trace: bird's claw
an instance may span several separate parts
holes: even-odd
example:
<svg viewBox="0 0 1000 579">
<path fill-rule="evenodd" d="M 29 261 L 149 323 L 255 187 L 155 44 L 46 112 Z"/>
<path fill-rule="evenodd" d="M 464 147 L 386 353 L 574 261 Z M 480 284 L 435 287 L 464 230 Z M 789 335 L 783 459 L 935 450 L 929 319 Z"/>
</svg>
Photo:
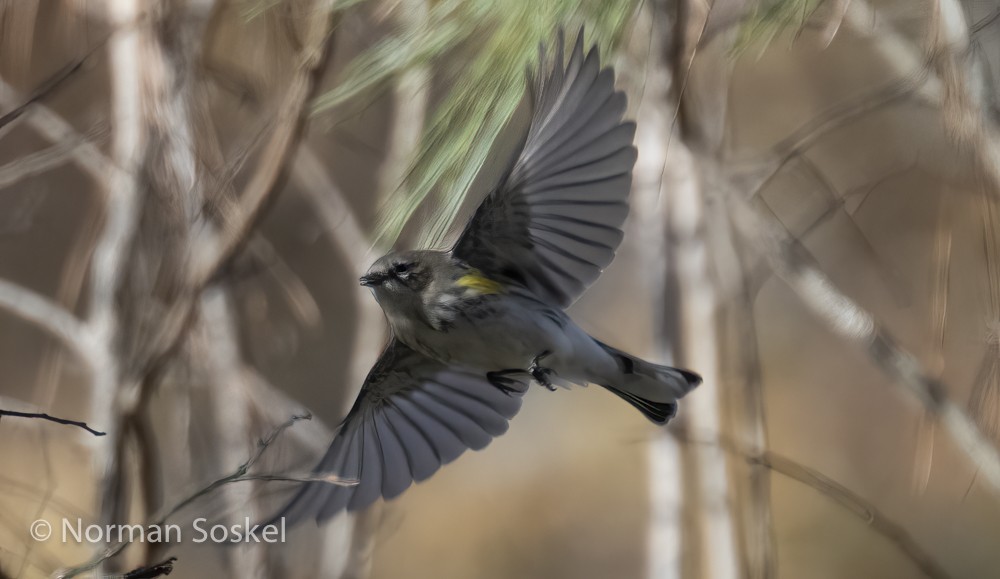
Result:
<svg viewBox="0 0 1000 579">
<path fill-rule="evenodd" d="M 550 355 L 550 351 L 546 350 L 534 358 L 528 369 L 528 373 L 530 373 L 534 380 L 549 390 L 555 392 L 556 388 L 548 377 L 555 374 L 554 370 L 540 366 L 539 362 Z"/>
<path fill-rule="evenodd" d="M 524 391 L 524 384 L 519 380 L 510 376 L 522 376 L 529 375 L 538 383 L 553 392 L 556 388 L 549 377 L 555 375 L 555 371 L 549 368 L 541 367 L 538 362 L 550 355 L 551 351 L 545 351 L 533 359 L 531 364 L 527 370 L 513 369 L 494 371 L 488 372 L 486 376 L 488 381 L 494 386 L 509 396 L 516 393 L 521 395 Z"/>
<path fill-rule="evenodd" d="M 499 389 L 505 394 L 509 396 L 515 393 L 520 394 L 525 390 L 519 381 L 508 376 L 514 374 L 523 374 L 524 372 L 520 370 L 502 370 L 487 373 L 487 379 L 492 385 Z"/>
</svg>

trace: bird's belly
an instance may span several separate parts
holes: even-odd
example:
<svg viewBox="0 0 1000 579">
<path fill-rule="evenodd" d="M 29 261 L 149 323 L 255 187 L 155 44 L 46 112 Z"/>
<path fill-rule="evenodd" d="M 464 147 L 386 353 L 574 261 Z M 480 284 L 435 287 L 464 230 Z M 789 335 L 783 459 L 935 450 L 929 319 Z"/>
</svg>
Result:
<svg viewBox="0 0 1000 579">
<path fill-rule="evenodd" d="M 484 318 L 459 318 L 453 321 L 446 330 L 421 336 L 425 353 L 443 361 L 462 365 L 486 371 L 529 368 L 534 358 L 545 352 L 551 352 L 561 349 L 562 331 L 556 323 L 544 315 L 532 316 L 510 315 L 501 310 L 496 315 Z"/>
</svg>

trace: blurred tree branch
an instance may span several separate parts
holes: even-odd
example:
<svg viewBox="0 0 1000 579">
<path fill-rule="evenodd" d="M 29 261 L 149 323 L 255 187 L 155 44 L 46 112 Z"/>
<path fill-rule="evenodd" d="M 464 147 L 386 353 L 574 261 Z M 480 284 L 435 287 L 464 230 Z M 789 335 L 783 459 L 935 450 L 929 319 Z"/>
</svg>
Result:
<svg viewBox="0 0 1000 579">
<path fill-rule="evenodd" d="M 0 308 L 8 311 L 18 317 L 35 325 L 54 336 L 80 357 L 84 363 L 94 364 L 93 354 L 96 347 L 95 338 L 90 328 L 69 311 L 40 294 L 23 286 L 0 279 Z"/>
<path fill-rule="evenodd" d="M 64 164 L 75 156 L 75 150 L 85 142 L 100 138 L 105 131 L 97 130 L 86 136 L 57 143 L 46 149 L 26 155 L 13 162 L 0 166 L 0 189 L 12 186 L 19 181 L 42 174 Z"/>
<path fill-rule="evenodd" d="M 710 439 L 698 439 L 682 433 L 673 433 L 680 441 L 687 444 L 719 446 L 724 451 L 740 458 L 749 464 L 761 467 L 785 476 L 815 490 L 838 504 L 857 517 L 876 532 L 891 542 L 930 579 L 951 579 L 951 575 L 925 550 L 903 526 L 895 522 L 872 503 L 825 474 L 773 451 L 756 451 L 725 436 L 714 436 Z"/>
<path fill-rule="evenodd" d="M 886 329 L 867 311 L 838 289 L 823 272 L 809 252 L 775 220 L 766 218 L 747 201 L 748 194 L 729 183 L 725 194 L 737 230 L 760 250 L 775 274 L 789 285 L 804 303 L 838 336 L 866 351 L 873 361 L 899 385 L 940 419 L 964 453 L 984 474 L 994 491 L 1000 495 L 1000 455 L 966 413 L 948 399 L 944 385 L 930 376 L 922 367 L 914 356 L 901 347 Z M 719 174 L 725 174 L 723 168 L 718 168 Z"/>
<path fill-rule="evenodd" d="M 11 179 L 20 178 L 43 165 L 47 168 L 69 156 L 104 187 L 106 217 L 91 260 L 91 301 L 83 324 L 47 300 L 7 283 L 0 287 L 0 304 L 17 309 L 15 313 L 47 328 L 82 353 L 94 371 L 93 418 L 99 422 L 116 415 L 121 420 L 117 426 L 109 420 L 110 455 L 96 461 L 110 466 L 110 477 L 104 486 L 106 520 L 121 517 L 124 437 L 133 435 L 138 441 L 149 439 L 136 429 L 136 418 L 151 384 L 185 332 L 194 311 L 195 298 L 212 279 L 215 273 L 241 248 L 272 191 L 277 190 L 285 162 L 303 130 L 305 104 L 323 60 L 333 11 L 326 11 L 322 18 L 310 18 L 304 48 L 300 53 L 293 80 L 278 110 L 271 135 L 260 156 L 263 160 L 227 220 L 222 234 L 210 240 L 212 251 L 195 254 L 176 301 L 171 302 L 152 343 L 142 345 L 141 328 L 137 329 L 117 300 L 128 272 L 126 262 L 131 256 L 130 244 L 144 203 L 140 170 L 146 139 L 142 102 L 158 97 L 145 94 L 144 75 L 164 70 L 139 67 L 140 60 L 153 46 L 144 28 L 152 23 L 144 20 L 137 2 L 126 0 L 107 0 L 106 9 L 114 29 L 107 42 L 111 62 L 113 127 L 111 160 L 38 101 L 59 83 L 47 83 L 30 100 L 17 102 L 16 92 L 7 84 L 0 85 L 4 105 L 14 110 L 5 117 L 10 120 L 23 115 L 46 138 L 58 144 L 50 151 L 19 165 L 17 172 L 7 171 Z M 136 358 L 117 350 L 119 344 L 133 344 L 133 353 L 147 352 Z M 147 447 L 140 458 L 148 464 L 155 460 Z M 175 167 L 174 176 L 192 173 L 184 167 Z M 78 67 L 73 67 L 57 79 L 61 83 Z M 184 194 L 184 186 L 173 188 L 173 194 Z"/>
<path fill-rule="evenodd" d="M 739 22 L 752 17 L 755 4 L 741 0 L 708 4 L 696 2 L 679 2 L 676 47 L 672 56 L 674 85 L 664 108 L 675 112 L 666 136 L 670 171 L 688 175 L 677 187 L 665 188 L 661 196 L 667 231 L 668 292 L 676 293 L 666 313 L 677 327 L 673 349 L 681 366 L 696 368 L 706 380 L 689 399 L 685 427 L 689 431 L 721 432 L 728 408 L 737 408 L 732 425 L 744 444 L 758 452 L 766 450 L 767 442 L 762 387 L 748 358 L 757 355 L 753 344 L 727 338 L 726 330 L 749 331 L 739 326 L 743 320 L 727 317 L 730 292 L 744 284 L 734 244 L 725 228 L 716 225 L 724 221 L 723 206 L 711 202 L 714 175 L 688 145 L 693 139 L 709 150 L 721 150 L 730 104 L 725 90 L 730 72 L 730 58 L 721 58 L 719 67 L 708 72 L 695 70 L 695 60 L 707 50 L 709 58 L 738 48 L 739 39 L 727 34 L 709 46 L 706 39 L 721 22 Z M 685 508 L 695 512 L 697 532 L 685 537 L 694 547 L 681 576 L 721 578 L 745 575 L 753 579 L 769 579 L 776 576 L 777 556 L 772 525 L 769 472 L 755 465 L 728 464 L 719 446 L 702 446 L 687 450 L 694 457 L 685 475 L 693 488 L 686 491 Z M 732 359 L 738 360 L 739 372 L 727 372 Z M 696 91 L 697 97 L 688 99 L 688 90 Z M 681 122 L 674 142 L 675 123 Z"/>
</svg>

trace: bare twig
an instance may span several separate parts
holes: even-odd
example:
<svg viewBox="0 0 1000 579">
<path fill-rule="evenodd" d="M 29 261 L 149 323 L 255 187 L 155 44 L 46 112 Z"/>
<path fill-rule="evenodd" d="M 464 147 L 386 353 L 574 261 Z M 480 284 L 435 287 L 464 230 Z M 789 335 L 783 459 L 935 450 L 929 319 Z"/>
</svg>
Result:
<svg viewBox="0 0 1000 579">
<path fill-rule="evenodd" d="M 95 339 L 89 329 L 71 312 L 39 294 L 25 287 L 0 279 L 0 308 L 8 311 L 18 317 L 34 324 L 56 337 L 86 363 L 92 364 L 95 345 Z"/>
<path fill-rule="evenodd" d="M 0 106 L 11 109 L 19 115 L 25 115 L 26 121 L 47 140 L 53 143 L 74 142 L 80 145 L 72 150 L 73 161 L 98 183 L 105 183 L 117 173 L 117 166 L 111 161 L 94 145 L 81 136 L 69 123 L 56 113 L 39 102 L 38 98 L 24 100 L 13 86 L 0 77 Z M 36 97 L 41 93 L 36 90 Z M 41 91 L 42 97 L 46 93 Z"/>
<path fill-rule="evenodd" d="M 96 430 L 92 428 L 84 422 L 71 420 L 55 417 L 45 413 L 31 413 L 0 409 L 0 418 L 4 416 L 46 420 L 52 422 L 65 425 L 69 425 L 79 427 L 96 436 L 105 436 L 106 433 Z"/>
<path fill-rule="evenodd" d="M 358 481 L 351 479 L 344 479 L 331 475 L 316 476 L 310 475 L 300 478 L 287 474 L 249 473 L 250 469 L 258 462 L 268 448 L 289 428 L 297 422 L 311 419 L 310 415 L 296 415 L 277 427 L 266 437 L 260 440 L 256 449 L 245 462 L 230 474 L 215 480 L 181 499 L 152 518 L 151 526 L 163 526 L 169 518 L 191 504 L 226 485 L 244 481 L 261 480 L 268 480 L 298 482 L 322 482 L 330 484 L 347 486 L 356 485 Z M 56 576 L 62 579 L 72 578 L 96 568 L 122 551 L 130 543 L 122 542 L 107 549 L 101 554 L 85 564 L 61 571 Z"/>
<path fill-rule="evenodd" d="M 323 6 L 321 16 L 309 19 L 308 43 L 298 57 L 297 72 L 275 114 L 274 129 L 259 156 L 261 160 L 248 184 L 240 195 L 238 204 L 225 214 L 221 232 L 195 243 L 207 249 L 191 256 L 195 259 L 188 270 L 184 296 L 172 303 L 164 316 L 166 330 L 161 333 L 159 346 L 146 365 L 146 375 L 157 375 L 175 352 L 192 321 L 196 302 L 195 298 L 223 270 L 230 260 L 251 238 L 250 234 L 270 199 L 281 187 L 292 154 L 301 138 L 308 113 L 305 106 L 322 70 L 322 63 L 328 54 L 328 33 L 333 24 L 334 11 Z"/>
<path fill-rule="evenodd" d="M 820 4 L 828 6 L 828 13 L 824 22 L 820 33 L 821 41 L 824 47 L 828 47 L 832 43 L 838 32 L 850 4 L 850 0 L 828 0 Z"/>
<path fill-rule="evenodd" d="M 764 218 L 748 201 L 745 192 L 730 191 L 726 197 L 733 210 L 734 222 L 741 234 L 757 246 L 775 273 L 793 289 L 802 301 L 841 338 L 859 347 L 908 394 L 914 397 L 937 417 L 972 463 L 979 468 L 995 492 L 1000 494 L 1000 455 L 967 414 L 947 398 L 944 386 L 925 371 L 914 356 L 900 346 L 887 330 L 882 327 L 871 314 L 838 289 L 819 267 L 812 256 L 777 220 Z M 725 172 L 719 167 L 719 175 Z"/>
<path fill-rule="evenodd" d="M 141 567 L 133 570 L 120 576 L 109 576 L 105 579 L 152 579 L 166 575 L 170 575 L 173 570 L 173 565 L 177 558 L 175 557 L 171 557 L 153 565 Z"/>
<path fill-rule="evenodd" d="M 359 276 L 365 272 L 374 257 L 373 247 L 350 205 L 346 202 L 340 190 L 328 175 L 321 160 L 311 147 L 303 146 L 295 162 L 293 177 L 303 188 L 312 204 L 317 210 L 317 215 L 327 233 L 336 243 L 342 255 L 352 266 L 352 273 Z M 356 311 L 358 316 L 357 331 L 354 340 L 352 363 L 349 375 L 352 384 L 359 388 L 384 344 L 384 333 L 383 314 L 366 289 L 359 286 L 355 289 Z"/>
<path fill-rule="evenodd" d="M 840 505 L 863 521 L 866 525 L 891 542 L 904 554 L 930 579 L 947 579 L 951 577 L 913 537 L 904 527 L 883 513 L 872 503 L 827 475 L 773 451 L 755 452 L 723 436 L 714 436 L 710 439 L 700 440 L 678 433 L 674 433 L 682 442 L 697 445 L 717 445 L 726 452 L 740 457 L 749 464 L 760 466 L 781 474 L 815 490 Z"/>
<path fill-rule="evenodd" d="M 200 413 L 208 419 L 204 425 L 207 434 L 214 442 L 194 464 L 202 467 L 194 472 L 209 472 L 214 476 L 222 469 L 227 468 L 252 431 L 250 399 L 243 384 L 244 364 L 240 357 L 237 324 L 232 314 L 229 297 L 222 286 L 213 286 L 203 293 L 197 325 L 192 333 L 191 340 L 199 339 L 190 349 L 190 355 L 195 361 L 192 370 L 200 374 L 210 386 L 191 395 L 198 395 L 203 407 Z M 224 553 L 229 575 L 235 577 L 263 576 L 261 570 L 267 568 L 264 551 L 241 545 Z M 243 514 L 253 519 L 258 519 L 256 506 L 252 500 L 254 485 L 230 486 L 220 491 L 219 499 L 228 514 L 234 511 L 243 504 Z"/>
<path fill-rule="evenodd" d="M 51 94 L 80 69 L 87 58 L 104 44 L 102 42 L 84 57 L 65 66 L 48 79 L 42 82 L 35 90 L 32 95 L 0 117 L 0 130 L 22 116 L 31 106 L 39 102 Z"/>
<path fill-rule="evenodd" d="M 91 138 L 99 136 L 99 133 L 92 136 L 81 136 L 77 139 L 73 139 L 57 143 L 46 149 L 27 155 L 0 167 L 0 189 L 9 187 L 24 179 L 36 176 L 44 173 L 62 165 L 73 158 L 78 154 L 76 150 Z"/>
<path fill-rule="evenodd" d="M 276 114 L 273 133 L 258 157 L 259 164 L 250 181 L 241 194 L 239 204 L 235 205 L 222 224 L 222 232 L 214 242 L 214 251 L 198 254 L 205 256 L 194 264 L 191 277 L 193 287 L 203 287 L 211 278 L 246 242 L 251 231 L 276 188 L 276 184 L 281 182 L 287 170 L 287 163 L 304 130 L 305 121 L 304 106 L 316 83 L 327 53 L 327 35 L 334 16 L 332 8 L 316 6 L 326 13 L 311 19 L 312 24 L 306 32 L 307 38 L 294 66 L 298 73 L 293 77 Z"/>
</svg>

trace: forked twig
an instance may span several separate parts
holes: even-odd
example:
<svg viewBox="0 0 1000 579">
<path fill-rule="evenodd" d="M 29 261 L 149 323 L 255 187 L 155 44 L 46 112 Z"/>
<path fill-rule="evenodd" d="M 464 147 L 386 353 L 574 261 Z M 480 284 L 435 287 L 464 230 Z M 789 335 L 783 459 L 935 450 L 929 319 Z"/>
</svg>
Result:
<svg viewBox="0 0 1000 579">
<path fill-rule="evenodd" d="M 149 526 L 159 527 L 164 525 L 169 518 L 199 499 L 228 484 L 254 480 L 301 482 L 320 482 L 343 486 L 355 486 L 358 481 L 351 479 L 345 479 L 332 475 L 309 475 L 302 477 L 272 473 L 249 473 L 250 469 L 257 463 L 264 453 L 282 434 L 286 430 L 299 421 L 312 419 L 310 414 L 294 416 L 274 429 L 268 436 L 260 440 L 256 449 L 245 462 L 230 474 L 215 480 L 190 494 L 155 516 Z M 62 571 L 56 575 L 61 579 L 68 579 L 94 569 L 106 561 L 116 556 L 131 543 L 124 541 L 116 544 L 85 564 Z"/>
</svg>

